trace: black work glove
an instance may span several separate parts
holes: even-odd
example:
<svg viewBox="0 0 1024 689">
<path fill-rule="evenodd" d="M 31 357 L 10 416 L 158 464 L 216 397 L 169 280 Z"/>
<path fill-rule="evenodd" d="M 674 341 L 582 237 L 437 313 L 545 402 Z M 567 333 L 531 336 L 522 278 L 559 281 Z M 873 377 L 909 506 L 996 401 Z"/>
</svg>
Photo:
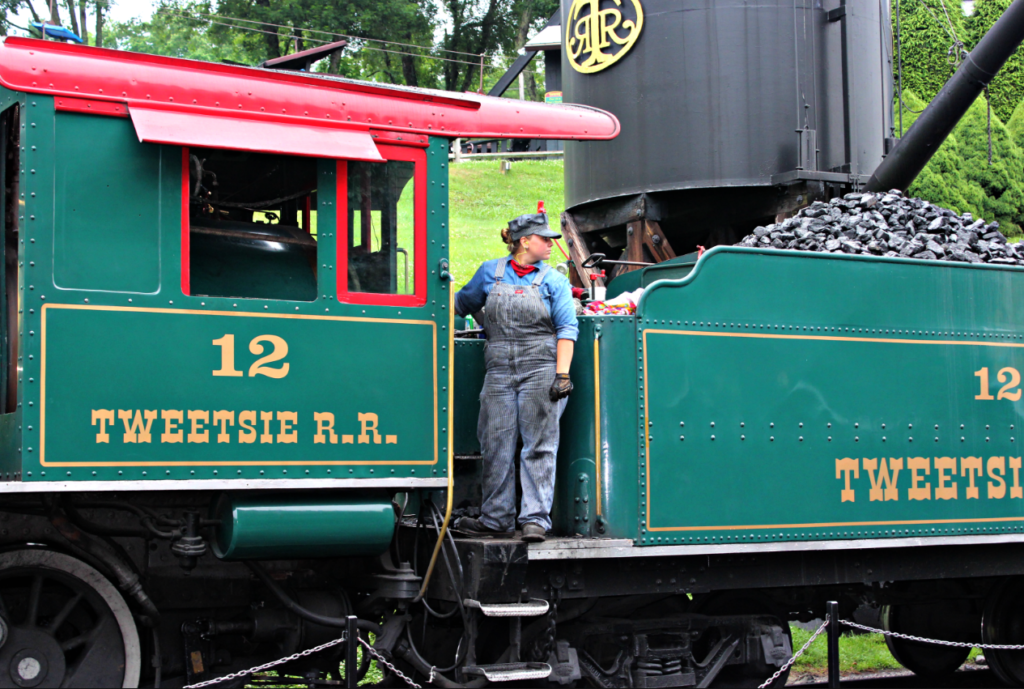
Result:
<svg viewBox="0 0 1024 689">
<path fill-rule="evenodd" d="M 569 396 L 573 389 L 573 385 L 568 374 L 560 374 L 556 374 L 555 380 L 549 391 L 551 401 L 555 402 L 561 399 Z"/>
</svg>

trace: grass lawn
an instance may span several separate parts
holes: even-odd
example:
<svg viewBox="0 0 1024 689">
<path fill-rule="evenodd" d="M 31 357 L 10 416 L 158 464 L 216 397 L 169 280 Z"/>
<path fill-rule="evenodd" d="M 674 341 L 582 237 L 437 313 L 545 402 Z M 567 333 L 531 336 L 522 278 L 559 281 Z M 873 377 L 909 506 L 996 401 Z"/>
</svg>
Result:
<svg viewBox="0 0 1024 689">
<path fill-rule="evenodd" d="M 499 233 L 513 217 L 536 212 L 538 200 L 544 201 L 552 225 L 557 232 L 560 214 L 564 209 L 563 164 L 561 160 L 515 161 L 507 174 L 500 174 L 500 160 L 451 163 L 450 170 L 449 210 L 452 270 L 456 286 L 460 287 L 469 281 L 482 262 L 505 255 L 506 250 Z M 550 262 L 553 266 L 565 260 L 558 248 L 554 246 Z"/>
</svg>

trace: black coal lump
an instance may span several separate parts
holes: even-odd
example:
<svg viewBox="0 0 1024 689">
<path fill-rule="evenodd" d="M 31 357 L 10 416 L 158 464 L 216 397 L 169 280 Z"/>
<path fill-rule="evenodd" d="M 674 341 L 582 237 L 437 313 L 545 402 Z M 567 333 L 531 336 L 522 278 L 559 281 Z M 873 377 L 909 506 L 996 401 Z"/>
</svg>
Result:
<svg viewBox="0 0 1024 689">
<path fill-rule="evenodd" d="M 898 190 L 882 193 L 853 193 L 824 202 L 816 201 L 793 216 L 780 222 L 758 227 L 736 245 L 751 248 L 767 248 L 971 263 L 986 263 L 1009 266 L 1024 266 L 1024 245 L 1009 244 L 996 222 L 989 223 L 968 213 L 959 214 L 919 198 L 908 197 Z"/>
</svg>

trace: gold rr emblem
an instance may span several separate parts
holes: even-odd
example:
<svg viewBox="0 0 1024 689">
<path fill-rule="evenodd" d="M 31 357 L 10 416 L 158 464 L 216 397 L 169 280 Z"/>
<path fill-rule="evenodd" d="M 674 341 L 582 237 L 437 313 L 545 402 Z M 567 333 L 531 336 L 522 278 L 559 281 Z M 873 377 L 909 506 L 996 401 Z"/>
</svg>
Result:
<svg viewBox="0 0 1024 689">
<path fill-rule="evenodd" d="M 582 73 L 595 73 L 610 66 L 626 55 L 638 38 L 643 25 L 643 10 L 638 0 L 611 0 L 616 5 L 601 10 L 602 0 L 574 0 L 570 8 L 566 29 L 566 47 L 570 63 L 575 70 Z M 631 7 L 636 19 L 624 18 L 620 8 L 625 4 Z M 622 46 L 615 52 L 607 51 L 614 46 Z M 610 4 L 608 0 L 603 0 L 605 4 Z"/>
</svg>

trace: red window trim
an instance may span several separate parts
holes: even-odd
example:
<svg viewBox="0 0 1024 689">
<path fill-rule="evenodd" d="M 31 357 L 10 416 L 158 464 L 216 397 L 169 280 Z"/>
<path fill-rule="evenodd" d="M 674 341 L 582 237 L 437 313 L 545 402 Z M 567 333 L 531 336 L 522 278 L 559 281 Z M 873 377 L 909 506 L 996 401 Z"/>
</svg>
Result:
<svg viewBox="0 0 1024 689">
<path fill-rule="evenodd" d="M 347 161 L 341 160 L 337 162 L 337 178 L 336 207 L 337 211 L 336 252 L 337 298 L 339 302 L 359 304 L 416 307 L 425 305 L 427 294 L 426 262 L 427 242 L 427 163 L 425 150 L 413 147 L 378 144 L 379 152 L 385 160 L 405 161 L 414 162 L 414 263 L 414 295 L 395 295 L 348 291 L 348 248 L 349 236 L 347 200 L 348 196 Z"/>
<path fill-rule="evenodd" d="M 190 153 L 188 147 L 182 147 L 182 179 L 181 188 L 182 192 L 181 225 L 181 264 L 182 268 L 181 281 L 182 293 L 187 296 L 191 295 L 190 282 L 190 220 L 189 216 L 190 188 Z"/>
</svg>

